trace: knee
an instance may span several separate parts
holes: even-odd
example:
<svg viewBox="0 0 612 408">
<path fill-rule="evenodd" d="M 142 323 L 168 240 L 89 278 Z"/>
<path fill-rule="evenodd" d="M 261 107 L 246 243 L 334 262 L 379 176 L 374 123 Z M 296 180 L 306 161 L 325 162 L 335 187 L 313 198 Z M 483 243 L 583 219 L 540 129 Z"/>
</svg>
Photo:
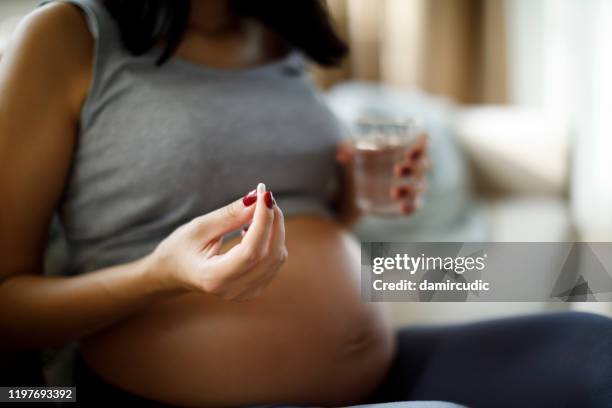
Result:
<svg viewBox="0 0 612 408">
<path fill-rule="evenodd" d="M 598 314 L 582 312 L 569 312 L 560 314 L 558 317 L 557 327 L 560 333 L 563 337 L 576 340 L 574 346 L 590 354 L 596 350 L 603 354 L 599 356 L 609 362 L 612 358 L 612 319 Z"/>
<path fill-rule="evenodd" d="M 602 366 L 607 365 L 612 371 L 612 319 L 601 315 L 583 312 L 565 312 L 542 316 L 541 327 L 543 335 L 543 344 L 553 355 L 567 360 L 576 366 L 591 364 Z"/>
<path fill-rule="evenodd" d="M 576 340 L 570 345 L 565 345 L 573 348 L 565 352 L 574 355 L 573 359 L 579 371 L 575 373 L 583 388 L 591 395 L 599 395 L 603 393 L 612 397 L 612 319 L 601 315 L 581 312 L 569 312 L 560 317 L 566 323 L 564 329 L 567 337 Z"/>
<path fill-rule="evenodd" d="M 581 330 L 586 330 L 594 335 L 596 333 L 602 336 L 602 338 L 609 340 L 612 335 L 612 319 L 608 317 L 594 313 L 582 312 L 566 312 L 564 313 L 559 313 L 558 316 L 560 323 L 568 329 Z"/>
</svg>

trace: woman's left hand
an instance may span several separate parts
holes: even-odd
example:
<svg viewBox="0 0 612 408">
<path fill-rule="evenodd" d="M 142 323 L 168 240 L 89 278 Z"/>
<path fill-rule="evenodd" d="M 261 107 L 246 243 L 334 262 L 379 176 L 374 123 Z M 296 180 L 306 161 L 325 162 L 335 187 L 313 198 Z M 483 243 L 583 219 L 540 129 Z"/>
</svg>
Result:
<svg viewBox="0 0 612 408">
<path fill-rule="evenodd" d="M 400 203 L 400 210 L 404 215 L 409 215 L 419 210 L 422 205 L 422 195 L 428 188 L 426 177 L 431 168 L 431 163 L 428 151 L 428 137 L 423 133 L 407 151 L 402 160 L 394 165 L 394 171 L 392 177 L 398 178 L 400 182 L 394 184 L 389 193 L 392 198 Z M 357 216 L 358 211 L 354 205 L 355 199 L 354 183 L 351 166 L 353 158 L 353 148 L 349 142 L 340 145 L 337 154 L 337 159 L 343 169 L 343 189 L 341 210 L 344 214 L 350 224 Z"/>
<path fill-rule="evenodd" d="M 423 134 L 418 137 L 416 142 L 407 150 L 403 160 L 394 166 L 394 176 L 402 181 L 391 188 L 390 194 L 392 198 L 400 202 L 400 208 L 403 214 L 411 214 L 419 210 L 422 205 L 422 196 L 428 187 L 426 177 L 431 168 L 431 163 L 428 152 L 427 136 Z"/>
</svg>

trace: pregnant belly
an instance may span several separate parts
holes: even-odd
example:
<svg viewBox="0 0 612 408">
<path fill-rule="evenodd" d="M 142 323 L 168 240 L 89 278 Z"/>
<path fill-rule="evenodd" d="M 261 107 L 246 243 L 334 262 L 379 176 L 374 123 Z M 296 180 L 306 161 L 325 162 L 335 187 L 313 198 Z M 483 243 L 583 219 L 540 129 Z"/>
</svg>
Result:
<svg viewBox="0 0 612 408">
<path fill-rule="evenodd" d="M 376 307 L 361 301 L 359 279 L 359 248 L 333 221 L 313 217 L 287 218 L 287 244 L 289 258 L 276 279 L 258 299 L 243 303 L 228 302 L 208 295 L 188 294 L 160 302 L 96 335 L 81 341 L 81 353 L 89 366 L 108 382 L 139 395 L 177 405 L 196 406 L 237 406 L 276 403 L 327 405 L 343 405 L 360 401 L 378 385 L 386 373 L 393 351 L 393 341 L 387 326 Z M 226 248 L 236 243 L 228 242 Z"/>
</svg>

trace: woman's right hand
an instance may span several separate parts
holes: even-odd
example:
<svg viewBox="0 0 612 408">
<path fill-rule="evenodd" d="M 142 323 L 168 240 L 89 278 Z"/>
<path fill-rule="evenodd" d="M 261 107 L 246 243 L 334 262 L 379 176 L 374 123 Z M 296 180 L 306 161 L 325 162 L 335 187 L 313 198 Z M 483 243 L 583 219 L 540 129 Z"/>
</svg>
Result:
<svg viewBox="0 0 612 408">
<path fill-rule="evenodd" d="M 243 198 L 212 212 L 194 219 L 176 230 L 162 242 L 146 260 L 148 274 L 162 289 L 171 291 L 184 289 L 200 291 L 220 297 L 227 300 L 242 301 L 249 300 L 258 296 L 274 278 L 287 257 L 283 214 L 276 204 L 272 195 L 261 182 L 255 190 Z M 220 254 L 223 235 L 239 228 L 250 223 L 248 230 L 243 234 L 242 241 L 225 253 Z"/>
</svg>

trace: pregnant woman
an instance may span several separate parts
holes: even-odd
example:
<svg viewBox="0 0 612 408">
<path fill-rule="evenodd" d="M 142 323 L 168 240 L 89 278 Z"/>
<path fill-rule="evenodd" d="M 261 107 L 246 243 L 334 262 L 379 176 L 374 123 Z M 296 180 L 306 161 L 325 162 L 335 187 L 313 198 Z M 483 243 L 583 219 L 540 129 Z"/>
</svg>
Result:
<svg viewBox="0 0 612 408">
<path fill-rule="evenodd" d="M 337 152 L 341 134 L 335 119 L 319 100 L 304 68 L 304 56 L 321 65 L 336 65 L 347 51 L 332 29 L 324 6 L 319 1 L 133 0 L 72 0 L 45 5 L 24 19 L 0 65 L 0 273 L 0 344 L 3 349 L 48 347 L 79 340 L 75 375 L 79 402 L 167 404 L 185 406 L 249 406 L 265 404 L 343 405 L 372 401 L 443 399 L 479 406 L 513 406 L 543 396 L 555 407 L 560 401 L 599 407 L 609 391 L 611 325 L 608 319 L 579 315 L 562 315 L 438 329 L 407 329 L 393 335 L 375 307 L 360 300 L 358 248 L 341 224 L 352 219 L 351 188 L 336 165 L 350 160 L 350 151 Z M 41 275 L 48 225 L 57 212 L 70 249 L 69 276 L 47 277 Z M 420 142 L 398 167 L 398 177 L 423 178 L 427 165 L 426 145 Z M 408 213 L 415 211 L 420 187 L 389 191 Z M 563 350 L 599 350 L 597 358 L 563 360 Z M 588 334 L 578 338 L 562 334 L 569 328 Z M 535 382 L 524 381 L 526 371 L 542 376 Z M 599 369 L 594 377 L 584 375 L 594 361 Z"/>
</svg>

